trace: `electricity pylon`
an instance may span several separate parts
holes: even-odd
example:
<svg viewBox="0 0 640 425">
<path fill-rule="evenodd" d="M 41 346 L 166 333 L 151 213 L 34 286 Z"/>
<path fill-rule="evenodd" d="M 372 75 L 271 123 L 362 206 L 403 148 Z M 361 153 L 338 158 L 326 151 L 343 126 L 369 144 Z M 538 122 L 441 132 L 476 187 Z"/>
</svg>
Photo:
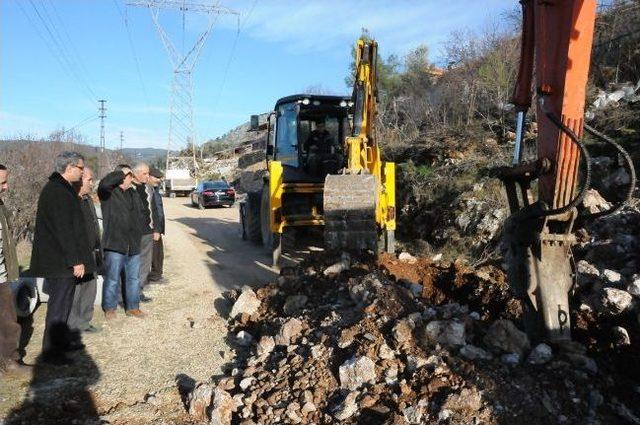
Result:
<svg viewBox="0 0 640 425">
<path fill-rule="evenodd" d="M 215 17 L 228 14 L 240 16 L 238 12 L 218 5 L 182 0 L 130 0 L 126 3 L 133 6 L 140 6 L 149 8 L 154 25 L 169 56 L 173 69 L 173 75 L 170 108 L 169 132 L 168 136 L 166 166 L 168 171 L 171 154 L 171 146 L 191 146 L 194 174 L 197 169 L 196 154 L 196 143 L 193 113 L 193 98 L 194 90 L 192 78 L 192 73 L 215 22 Z M 205 14 L 210 17 L 206 27 L 189 50 L 178 50 L 159 21 L 160 9 L 179 10 L 182 14 L 183 41 L 184 39 L 186 12 Z"/>
</svg>

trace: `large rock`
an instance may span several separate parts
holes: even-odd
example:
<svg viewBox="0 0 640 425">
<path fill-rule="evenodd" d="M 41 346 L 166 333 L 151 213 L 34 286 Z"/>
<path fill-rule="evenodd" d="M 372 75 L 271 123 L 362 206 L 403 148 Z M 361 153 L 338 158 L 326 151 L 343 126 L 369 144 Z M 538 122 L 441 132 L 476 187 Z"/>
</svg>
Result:
<svg viewBox="0 0 640 425">
<path fill-rule="evenodd" d="M 397 348 L 404 346 L 408 342 L 413 339 L 413 329 L 414 327 L 412 322 L 406 319 L 401 319 L 396 323 L 392 329 L 392 334 Z"/>
<path fill-rule="evenodd" d="M 628 285 L 627 290 L 630 294 L 636 297 L 640 297 L 640 275 L 635 274 L 632 278 L 632 282 Z"/>
<path fill-rule="evenodd" d="M 482 407 L 482 398 L 480 393 L 474 388 L 464 388 L 458 393 L 450 394 L 442 405 L 442 410 L 446 410 L 459 413 L 465 415 L 469 415 L 479 411 Z"/>
<path fill-rule="evenodd" d="M 187 399 L 188 413 L 197 421 L 204 421 L 208 419 L 208 415 L 207 411 L 212 402 L 213 388 L 211 384 L 203 383 L 199 383 L 195 388 L 188 396 Z"/>
<path fill-rule="evenodd" d="M 473 345 L 467 344 L 462 347 L 459 351 L 460 355 L 470 360 L 474 360 L 478 359 L 489 360 L 493 358 L 492 354 L 479 347 Z"/>
<path fill-rule="evenodd" d="M 231 425 L 232 414 L 235 409 L 235 403 L 232 397 L 224 390 L 216 388 L 213 393 L 213 398 L 210 410 L 210 418 L 209 425 Z"/>
<path fill-rule="evenodd" d="M 610 203 L 605 200 L 596 189 L 588 189 L 585 193 L 582 202 L 582 206 L 590 213 L 596 213 L 610 209 L 611 207 Z"/>
<path fill-rule="evenodd" d="M 211 384 L 201 383 L 189 394 L 187 401 L 189 414 L 197 421 L 202 422 L 208 420 L 211 425 L 231 425 L 232 414 L 236 407 L 233 398 L 224 390 L 220 388 L 214 388 Z"/>
<path fill-rule="evenodd" d="M 256 349 L 257 355 L 261 357 L 269 355 L 275 348 L 275 339 L 271 336 L 262 336 L 257 344 Z"/>
<path fill-rule="evenodd" d="M 236 337 L 236 341 L 239 345 L 244 346 L 250 346 L 253 342 L 253 336 L 249 333 L 243 330 L 242 330 L 237 333 Z"/>
<path fill-rule="evenodd" d="M 546 344 L 542 343 L 536 346 L 532 351 L 528 357 L 527 362 L 531 364 L 544 364 L 550 361 L 553 357 L 553 352 L 550 346 Z"/>
<path fill-rule="evenodd" d="M 465 328 L 464 323 L 451 320 L 447 321 L 433 321 L 428 323 L 425 328 L 425 336 L 427 344 L 432 344 L 437 343 L 449 348 L 456 348 L 465 345 Z"/>
<path fill-rule="evenodd" d="M 398 257 L 399 260 L 406 263 L 413 264 L 417 263 L 417 258 L 413 256 L 407 252 L 401 252 Z"/>
<path fill-rule="evenodd" d="M 488 330 L 484 338 L 485 344 L 494 351 L 509 353 L 517 353 L 521 358 L 530 347 L 529 339 L 526 334 L 518 329 L 511 321 L 503 319 L 494 322 Z"/>
<path fill-rule="evenodd" d="M 358 406 L 356 402 L 359 392 L 355 391 L 351 391 L 346 397 L 342 403 L 338 406 L 333 417 L 339 421 L 344 421 L 348 419 L 355 414 L 358 410 Z"/>
<path fill-rule="evenodd" d="M 625 328 L 618 326 L 612 327 L 612 338 L 615 346 L 618 347 L 628 346 L 632 344 L 628 332 Z"/>
<path fill-rule="evenodd" d="M 286 315 L 291 315 L 296 313 L 306 305 L 308 298 L 306 295 L 292 295 L 287 297 L 284 305 L 283 310 Z"/>
<path fill-rule="evenodd" d="M 611 284 L 616 284 L 620 282 L 621 282 L 622 278 L 621 274 L 615 271 L 609 269 L 605 269 L 602 273 L 606 281 Z"/>
<path fill-rule="evenodd" d="M 375 365 L 374 361 L 365 356 L 354 358 L 345 361 L 339 368 L 339 377 L 341 387 L 351 390 L 356 390 L 366 383 L 375 383 L 376 380 Z"/>
<path fill-rule="evenodd" d="M 326 268 L 323 273 L 326 276 L 335 276 L 345 271 L 350 269 L 351 265 L 350 255 L 343 253 L 342 257 L 340 261 Z"/>
<path fill-rule="evenodd" d="M 600 276 L 600 272 L 597 267 L 596 267 L 585 260 L 580 260 L 577 264 L 577 269 L 578 273 L 585 275 L 594 277 L 598 277 Z"/>
<path fill-rule="evenodd" d="M 299 319 L 295 318 L 291 318 L 282 325 L 279 332 L 275 338 L 276 345 L 282 346 L 286 346 L 294 342 L 298 338 L 302 331 L 303 327 L 303 323 Z"/>
<path fill-rule="evenodd" d="M 633 298 L 629 293 L 623 290 L 612 288 L 603 288 L 601 296 L 602 312 L 609 315 L 618 315 L 630 308 Z"/>
<path fill-rule="evenodd" d="M 261 303 L 252 289 L 246 287 L 243 291 L 234 304 L 229 317 L 234 318 L 242 314 L 252 315 L 258 312 Z"/>
</svg>

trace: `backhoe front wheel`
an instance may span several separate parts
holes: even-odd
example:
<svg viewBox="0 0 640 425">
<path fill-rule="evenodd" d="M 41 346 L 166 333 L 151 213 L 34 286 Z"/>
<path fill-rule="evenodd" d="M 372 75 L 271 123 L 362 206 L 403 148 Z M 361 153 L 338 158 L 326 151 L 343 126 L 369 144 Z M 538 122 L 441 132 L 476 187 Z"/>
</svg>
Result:
<svg viewBox="0 0 640 425">
<path fill-rule="evenodd" d="M 262 242 L 266 253 L 271 254 L 274 268 L 279 266 L 282 252 L 282 235 L 271 230 L 271 221 L 270 212 L 271 210 L 269 184 L 264 184 L 261 197 L 261 230 Z"/>
</svg>

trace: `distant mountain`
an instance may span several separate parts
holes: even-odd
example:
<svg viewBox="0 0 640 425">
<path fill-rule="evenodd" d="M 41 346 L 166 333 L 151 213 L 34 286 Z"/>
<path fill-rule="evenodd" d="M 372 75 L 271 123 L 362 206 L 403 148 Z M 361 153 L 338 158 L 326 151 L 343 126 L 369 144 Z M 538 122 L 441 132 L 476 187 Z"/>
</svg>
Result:
<svg viewBox="0 0 640 425">
<path fill-rule="evenodd" d="M 124 148 L 122 151 L 123 154 L 128 157 L 134 161 L 142 161 L 152 163 L 156 163 L 159 159 L 163 159 L 166 155 L 166 149 L 150 148 Z"/>
</svg>

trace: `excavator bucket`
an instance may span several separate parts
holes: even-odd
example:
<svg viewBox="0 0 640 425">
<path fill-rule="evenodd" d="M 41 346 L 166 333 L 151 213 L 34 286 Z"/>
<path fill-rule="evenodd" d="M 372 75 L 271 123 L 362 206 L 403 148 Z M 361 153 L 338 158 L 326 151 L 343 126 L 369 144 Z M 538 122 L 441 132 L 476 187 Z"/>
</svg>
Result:
<svg viewBox="0 0 640 425">
<path fill-rule="evenodd" d="M 323 202 L 325 229 L 325 247 L 330 251 L 346 250 L 348 251 L 377 250 L 378 237 L 376 220 L 377 196 L 377 184 L 374 176 L 365 174 L 347 174 L 343 175 L 328 175 L 325 180 Z"/>
</svg>

